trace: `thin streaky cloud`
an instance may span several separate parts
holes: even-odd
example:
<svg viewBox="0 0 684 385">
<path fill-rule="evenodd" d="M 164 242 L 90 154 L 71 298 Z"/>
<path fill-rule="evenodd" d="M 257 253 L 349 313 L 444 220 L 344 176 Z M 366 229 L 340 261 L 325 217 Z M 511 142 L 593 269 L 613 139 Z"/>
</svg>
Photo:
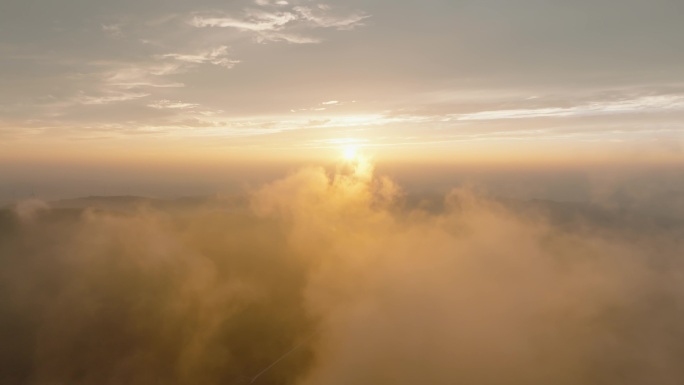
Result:
<svg viewBox="0 0 684 385">
<path fill-rule="evenodd" d="M 56 5 L 46 0 L 7 2 L 7 12 L 0 12 L 3 41 L 0 45 L 0 127 L 5 137 L 47 140 L 88 137 L 159 135 L 193 138 L 201 134 L 231 137 L 231 129 L 247 138 L 252 132 L 265 134 L 250 142 L 253 146 L 295 145 L 299 142 L 353 137 L 372 138 L 374 144 L 397 143 L 410 136 L 423 143 L 454 140 L 506 140 L 540 143 L 562 137 L 569 147 L 582 141 L 668 139 L 683 135 L 684 85 L 679 67 L 684 51 L 677 49 L 683 25 L 678 17 L 682 2 L 654 0 L 657 4 L 631 1 L 606 0 L 619 7 L 578 2 L 563 3 L 531 1 L 517 7 L 504 1 L 362 2 L 353 3 L 335 0 L 265 0 L 169 2 L 153 0 L 138 4 L 117 1 L 92 7 L 68 1 Z"/>
<path fill-rule="evenodd" d="M 131 64 L 127 64 L 119 68 L 112 70 L 105 74 L 104 79 L 105 83 L 111 86 L 126 88 L 148 87 L 161 88 L 171 88 L 184 87 L 184 83 L 163 81 L 165 76 L 183 72 L 186 70 L 181 65 L 168 63 L 142 64 L 137 65 Z"/>
<path fill-rule="evenodd" d="M 151 95 L 148 93 L 135 93 L 123 92 L 114 94 L 99 96 L 81 96 L 76 98 L 76 102 L 80 104 L 89 105 L 98 105 L 111 104 L 109 103 L 128 101 L 137 99 L 144 98 Z"/>
<path fill-rule="evenodd" d="M 293 44 L 317 44 L 322 42 L 322 39 L 295 34 L 279 32 L 263 32 L 254 38 L 257 43 L 276 42 L 283 42 Z"/>
<path fill-rule="evenodd" d="M 102 24 L 101 28 L 105 33 L 111 37 L 119 38 L 124 36 L 121 25 L 117 24 Z"/>
<path fill-rule="evenodd" d="M 257 5 L 262 6 L 284 6 L 289 5 L 289 2 L 284 0 L 275 1 L 269 0 L 256 0 L 253 2 Z"/>
<path fill-rule="evenodd" d="M 338 16 L 329 14 L 328 12 L 330 8 L 326 6 L 319 6 L 315 8 L 311 7 L 300 6 L 294 8 L 301 18 L 314 24 L 315 26 L 324 28 L 351 29 L 361 25 L 363 20 L 371 16 L 363 13 L 354 13 L 344 16 Z"/>
<path fill-rule="evenodd" d="M 184 63 L 201 64 L 209 63 L 230 69 L 241 62 L 238 60 L 230 58 L 228 54 L 228 46 L 221 46 L 219 47 L 194 54 L 171 53 L 162 55 L 161 58 L 170 58 Z"/>
<path fill-rule="evenodd" d="M 349 30 L 362 25 L 362 21 L 371 15 L 356 11 L 349 14 L 340 15 L 335 13 L 332 7 L 321 5 L 311 7 L 297 6 L 288 10 L 248 9 L 243 10 L 241 16 L 236 16 L 232 14 L 210 15 L 195 15 L 188 23 L 197 28 L 229 28 L 256 34 L 255 40 L 261 43 L 269 41 L 275 42 L 279 41 L 297 44 L 309 44 L 322 42 L 320 38 L 302 34 L 302 31 L 309 31 L 317 29 L 326 29 Z M 267 8 L 274 4 L 283 7 L 290 4 L 286 2 L 273 3 L 266 1 L 257 1 L 257 5 Z"/>
<path fill-rule="evenodd" d="M 148 107 L 159 109 L 178 109 L 182 110 L 193 109 L 199 107 L 199 104 L 193 103 L 189 103 L 178 101 L 173 101 L 165 99 L 163 100 L 159 100 L 152 103 L 148 104 Z"/>
<path fill-rule="evenodd" d="M 210 27 L 233 28 L 245 31 L 267 31 L 278 30 L 284 25 L 297 19 L 297 16 L 288 12 L 277 13 L 261 12 L 252 12 L 247 19 L 238 19 L 230 17 L 203 17 L 195 16 L 190 24 L 196 27 Z"/>
<path fill-rule="evenodd" d="M 658 96 L 647 96 L 634 99 L 611 101 L 595 102 L 572 107 L 553 107 L 529 109 L 517 109 L 484 111 L 454 116 L 457 120 L 465 121 L 472 120 L 528 119 L 533 118 L 556 117 L 575 117 L 608 114 L 615 114 L 645 112 L 655 112 L 671 110 L 679 110 L 684 109 L 684 96 L 678 95 L 662 95 Z"/>
</svg>

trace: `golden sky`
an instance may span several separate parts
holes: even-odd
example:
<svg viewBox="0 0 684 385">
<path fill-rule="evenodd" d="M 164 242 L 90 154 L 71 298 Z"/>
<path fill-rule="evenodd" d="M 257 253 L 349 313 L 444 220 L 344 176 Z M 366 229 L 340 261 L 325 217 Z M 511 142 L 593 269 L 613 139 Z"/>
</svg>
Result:
<svg viewBox="0 0 684 385">
<path fill-rule="evenodd" d="M 10 172 L 28 177 L 31 170 L 58 166 L 65 170 L 101 165 L 101 169 L 136 170 L 139 165 L 163 165 L 169 169 L 194 166 L 333 162 L 351 147 L 379 162 L 414 162 L 418 164 L 593 164 L 598 163 L 681 164 L 684 159 L 684 81 L 681 70 L 684 3 L 675 1 L 602 0 L 587 2 L 516 0 L 362 0 L 342 1 L 287 0 L 193 1 L 169 0 L 131 1 L 26 0 L 0 2 L 0 167 L 1 187 L 8 189 Z"/>
</svg>

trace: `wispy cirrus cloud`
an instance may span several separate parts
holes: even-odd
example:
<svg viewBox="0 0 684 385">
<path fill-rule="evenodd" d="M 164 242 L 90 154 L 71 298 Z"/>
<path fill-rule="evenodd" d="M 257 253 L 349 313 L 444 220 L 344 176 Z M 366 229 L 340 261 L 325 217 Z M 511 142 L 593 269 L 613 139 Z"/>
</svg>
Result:
<svg viewBox="0 0 684 385">
<path fill-rule="evenodd" d="M 86 95 L 80 95 L 75 99 L 76 103 L 89 105 L 100 104 L 107 104 L 139 98 L 150 95 L 149 90 L 156 88 L 184 88 L 186 83 L 175 80 L 179 78 L 177 76 L 171 81 L 170 76 L 184 74 L 201 65 L 208 64 L 231 69 L 242 61 L 231 56 L 228 45 L 221 45 L 200 50 L 180 50 L 176 52 L 154 54 L 144 61 L 118 62 L 95 62 L 90 65 L 105 68 L 101 72 L 93 74 L 95 82 Z M 259 36 L 259 40 L 282 41 L 293 43 L 314 43 L 320 40 L 291 33 L 278 33 L 277 36 L 269 32 L 297 18 L 295 14 L 250 11 L 248 20 L 232 20 L 228 18 L 196 18 L 194 25 L 198 27 L 218 26 L 265 32 Z M 102 24 L 102 29 L 107 35 L 119 37 L 123 36 L 120 24 Z M 158 109 L 177 109 L 184 105 L 167 101 L 149 103 L 147 106 Z M 269 2 L 263 6 L 285 5 L 281 2 Z"/>
<path fill-rule="evenodd" d="M 245 31 L 269 31 L 279 29 L 288 23 L 297 19 L 296 15 L 288 12 L 279 12 L 275 13 L 265 12 L 249 12 L 246 18 L 241 19 L 230 17 L 205 17 L 195 16 L 191 22 L 194 27 L 212 27 L 233 28 Z"/>
<path fill-rule="evenodd" d="M 193 103 L 189 103 L 178 101 L 173 101 L 165 99 L 159 100 L 148 104 L 148 107 L 159 109 L 185 110 L 189 109 L 193 109 L 199 107 L 199 104 Z"/>
<path fill-rule="evenodd" d="M 271 5 L 282 6 L 289 5 L 289 2 L 284 0 L 255 0 L 255 4 L 262 6 L 267 6 Z"/>
<path fill-rule="evenodd" d="M 183 72 L 182 66 L 171 63 L 153 63 L 97 63 L 97 66 L 105 66 L 105 70 L 89 75 L 93 79 L 87 90 L 81 91 L 69 101 L 66 101 L 62 108 L 72 104 L 89 105 L 103 105 L 140 99 L 151 95 L 151 90 L 157 88 L 183 88 L 185 84 L 174 81 L 169 81 L 166 76 Z"/>
<path fill-rule="evenodd" d="M 88 105 L 102 105 L 117 102 L 129 101 L 146 97 L 150 95 L 149 93 L 141 92 L 114 92 L 107 94 L 98 96 L 86 95 L 82 95 L 76 98 L 77 102 L 81 104 Z"/>
<path fill-rule="evenodd" d="M 182 88 L 186 85 L 181 82 L 170 80 L 169 76 L 182 74 L 190 71 L 193 67 L 204 64 L 210 64 L 230 69 L 241 61 L 233 59 L 229 56 L 228 46 L 220 46 L 191 54 L 173 53 L 158 55 L 145 62 L 139 63 L 99 63 L 98 66 L 109 67 L 98 75 L 94 75 L 96 79 L 96 86 L 91 90 L 89 95 L 79 95 L 75 100 L 77 104 L 92 105 L 101 105 L 143 98 L 151 95 L 150 90 L 157 88 Z M 179 103 L 172 103 L 167 100 L 168 103 L 157 104 L 153 103 L 147 106 L 160 109 L 178 108 Z"/>
<path fill-rule="evenodd" d="M 199 28 L 215 27 L 220 28 L 229 28 L 256 34 L 256 40 L 260 42 L 269 41 L 282 41 L 298 44 L 319 43 L 322 39 L 308 35 L 312 30 L 321 29 L 349 30 L 362 25 L 363 20 L 371 16 L 359 11 L 339 15 L 332 7 L 326 5 L 306 6 L 294 6 L 287 10 L 279 10 L 283 7 L 289 6 L 289 2 L 281 1 L 276 2 L 258 1 L 255 3 L 263 8 L 259 9 L 244 9 L 238 17 L 233 14 L 207 15 L 196 15 L 189 21 L 190 25 Z M 277 9 L 272 8 L 277 5 Z"/>
<path fill-rule="evenodd" d="M 40 121 L 41 127 L 79 127 L 83 130 L 89 130 L 96 126 L 136 122 L 136 127 L 143 127 L 147 119 L 162 119 L 157 123 L 161 126 L 180 121 L 191 122 L 195 119 L 216 118 L 223 115 L 220 106 L 200 105 L 184 102 L 188 100 L 212 100 L 201 95 L 224 86 L 230 75 L 215 82 L 195 82 L 208 76 L 198 72 L 211 66 L 229 70 L 240 64 L 244 49 L 256 43 L 281 42 L 297 45 L 321 43 L 329 33 L 358 27 L 369 15 L 363 12 L 345 8 L 343 3 L 332 6 L 320 5 L 313 0 L 249 0 L 216 6 L 209 4 L 177 8 L 167 4 L 151 12 L 92 15 L 94 23 L 81 27 L 93 34 L 90 39 L 100 44 L 83 50 L 73 58 L 62 58 L 59 53 L 70 49 L 55 49 L 53 54 L 27 55 L 15 49 L 13 60 L 29 66 L 50 61 L 60 64 L 50 67 L 55 73 L 45 77 L 44 84 L 52 90 L 50 95 L 26 95 L 23 99 L 6 97 L 0 104 L 0 110 L 9 111 L 4 120 L 23 127 L 29 119 Z M 315 111 L 322 111 L 334 105 L 320 104 Z M 251 69 L 245 69 L 245 74 L 252 75 Z M 265 115 L 278 114 L 277 109 Z M 202 120 L 199 124 L 215 124 Z M 30 93 L 31 87 L 25 87 L 26 93 Z M 245 60 L 256 60 L 246 55 Z M 224 123 L 215 123 L 224 128 Z"/>
<path fill-rule="evenodd" d="M 528 119 L 536 118 L 573 117 L 589 116 L 607 114 L 617 114 L 647 112 L 661 112 L 671 110 L 680 110 L 684 109 L 684 95 L 659 95 L 655 96 L 646 96 L 630 99 L 626 99 L 610 101 L 600 101 L 588 103 L 570 107 L 548 107 L 538 108 L 497 110 L 483 111 L 453 116 L 457 120 L 465 121 L 472 120 Z"/>
<path fill-rule="evenodd" d="M 183 83 L 168 81 L 163 77 L 182 72 L 186 70 L 181 65 L 174 63 L 152 62 L 154 63 L 141 63 L 135 64 L 133 63 L 120 65 L 108 71 L 104 75 L 104 81 L 107 85 L 124 88 L 150 87 L 159 88 L 171 88 L 184 87 Z"/>
<path fill-rule="evenodd" d="M 120 38 L 124 36 L 122 29 L 122 26 L 119 24 L 102 24 L 101 27 L 103 32 L 107 34 L 108 36 L 116 38 Z"/>
<path fill-rule="evenodd" d="M 361 12 L 356 12 L 345 15 L 335 15 L 331 14 L 332 7 L 325 5 L 319 5 L 315 7 L 298 6 L 293 9 L 299 15 L 300 19 L 304 20 L 319 28 L 335 28 L 341 30 L 352 29 L 363 24 L 361 22 L 371 16 Z"/>
<path fill-rule="evenodd" d="M 312 107 L 304 108 L 291 108 L 290 111 L 291 113 L 306 112 L 318 112 L 325 111 L 332 108 L 339 107 L 346 105 L 349 103 L 353 104 L 357 102 L 354 100 L 349 102 L 345 102 L 337 100 L 327 100 L 320 103 Z"/>
<path fill-rule="evenodd" d="M 218 47 L 192 54 L 173 53 L 161 55 L 161 58 L 169 58 L 183 63 L 196 64 L 203 64 L 207 63 L 220 66 L 229 69 L 240 63 L 240 60 L 233 59 L 229 57 L 228 46 L 220 46 Z"/>
</svg>

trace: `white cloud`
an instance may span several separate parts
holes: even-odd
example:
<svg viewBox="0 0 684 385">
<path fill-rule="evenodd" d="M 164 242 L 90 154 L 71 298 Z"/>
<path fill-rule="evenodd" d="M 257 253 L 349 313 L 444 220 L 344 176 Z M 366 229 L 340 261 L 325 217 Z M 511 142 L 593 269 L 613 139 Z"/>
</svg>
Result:
<svg viewBox="0 0 684 385">
<path fill-rule="evenodd" d="M 132 100 L 138 99 L 146 97 L 150 95 L 149 93 L 123 92 L 118 93 L 114 93 L 100 96 L 90 96 L 82 95 L 76 98 L 77 103 L 88 105 L 101 105 Z"/>
<path fill-rule="evenodd" d="M 325 28 L 350 29 L 360 26 L 363 20 L 369 17 L 369 15 L 362 13 L 353 13 L 345 16 L 331 15 L 328 7 L 318 7 L 316 8 L 300 6 L 293 9 L 299 14 L 301 19 L 305 20 L 312 23 L 317 27 Z"/>
<path fill-rule="evenodd" d="M 134 99 L 149 96 L 148 92 L 122 92 L 122 90 L 138 90 L 142 88 L 181 88 L 186 84 L 175 81 L 169 81 L 168 76 L 185 73 L 195 65 L 206 63 L 231 68 L 240 61 L 228 57 L 228 49 L 225 45 L 216 48 L 200 52 L 196 54 L 187 54 L 173 53 L 153 57 L 154 61 L 138 63 L 103 63 L 110 68 L 100 75 L 100 86 L 98 92 L 105 96 L 98 96 L 78 97 L 78 103 L 85 104 L 103 104 Z M 173 108 L 190 107 L 186 105 L 169 103 L 163 104 L 156 104 L 148 105 L 154 108 Z M 168 61 L 173 58 L 173 62 Z"/>
<path fill-rule="evenodd" d="M 590 103 L 571 107 L 552 107 L 528 109 L 517 109 L 484 111 L 454 116 L 458 120 L 464 121 L 473 120 L 527 119 L 532 118 L 555 117 L 575 117 L 608 114 L 634 113 L 637 112 L 653 112 L 684 109 L 684 96 L 680 95 L 661 95 L 657 96 L 647 96 L 634 99 L 629 99 L 613 101 L 603 101 Z"/>
<path fill-rule="evenodd" d="M 303 36 L 295 34 L 286 33 L 278 32 L 269 32 L 265 33 L 261 33 L 255 38 L 256 42 L 260 43 L 273 42 L 283 42 L 295 44 L 316 44 L 321 42 L 322 40 L 318 38 Z"/>
<path fill-rule="evenodd" d="M 132 64 L 111 71 L 105 75 L 105 82 L 109 85 L 124 88 L 150 87 L 163 88 L 168 88 L 183 87 L 184 83 L 172 82 L 168 82 L 160 81 L 163 76 L 184 72 L 184 70 L 180 65 L 169 63 L 156 63 L 152 64 L 140 64 L 136 65 Z"/>
<path fill-rule="evenodd" d="M 315 106 L 307 108 L 291 109 L 289 110 L 294 113 L 298 112 L 315 111 L 324 111 L 331 107 L 335 107 L 343 105 L 344 104 L 339 101 L 335 100 L 328 100 L 330 101 L 325 101 Z"/>
<path fill-rule="evenodd" d="M 192 20 L 191 24 L 196 27 L 211 27 L 234 28 L 245 31 L 270 31 L 277 30 L 286 24 L 297 19 L 297 15 L 289 12 L 255 12 L 251 11 L 245 19 L 237 19 L 229 17 L 210 17 L 206 18 L 197 16 Z"/>
<path fill-rule="evenodd" d="M 102 31 L 103 31 L 108 35 L 112 37 L 122 37 L 123 33 L 121 29 L 121 25 L 117 24 L 103 24 L 102 26 L 101 24 Z"/>
<path fill-rule="evenodd" d="M 289 5 L 288 1 L 281 0 L 277 1 L 269 0 L 255 0 L 254 2 L 255 4 L 263 7 L 272 6 L 282 6 Z"/>
<path fill-rule="evenodd" d="M 221 46 L 216 48 L 205 51 L 195 54 L 184 54 L 174 53 L 162 55 L 163 58 L 171 58 L 178 61 L 187 63 L 200 64 L 208 63 L 228 68 L 232 68 L 241 61 L 235 59 L 231 59 L 228 55 L 228 46 Z"/>
<path fill-rule="evenodd" d="M 171 88 L 184 87 L 184 83 L 165 81 L 164 77 L 169 75 L 178 73 L 184 70 L 178 65 L 166 63 L 124 63 L 99 63 L 110 68 L 97 75 L 95 83 L 87 86 L 91 90 L 81 92 L 64 104 L 60 104 L 60 109 L 76 104 L 89 105 L 102 105 L 144 98 L 151 95 L 149 88 Z"/>
<path fill-rule="evenodd" d="M 152 103 L 148 104 L 148 107 L 159 109 L 178 109 L 182 110 L 193 109 L 199 107 L 199 104 L 191 103 L 187 103 L 179 101 L 174 101 L 163 99 L 164 100 L 159 100 Z"/>
<path fill-rule="evenodd" d="M 311 6 L 297 6 L 281 11 L 275 11 L 270 8 L 274 5 L 282 7 L 289 5 L 286 1 L 273 2 L 266 0 L 257 0 L 256 4 L 264 9 L 246 9 L 241 16 L 228 15 L 210 16 L 202 16 L 196 15 L 189 23 L 198 28 L 216 27 L 221 28 L 231 28 L 246 32 L 255 33 L 257 42 L 276 41 L 284 41 L 289 43 L 302 44 L 318 43 L 322 39 L 303 35 L 301 31 L 308 31 L 318 29 L 326 29 L 349 30 L 361 25 L 362 21 L 370 16 L 361 12 L 355 12 L 344 15 L 335 14 L 332 8 L 325 5 Z"/>
</svg>

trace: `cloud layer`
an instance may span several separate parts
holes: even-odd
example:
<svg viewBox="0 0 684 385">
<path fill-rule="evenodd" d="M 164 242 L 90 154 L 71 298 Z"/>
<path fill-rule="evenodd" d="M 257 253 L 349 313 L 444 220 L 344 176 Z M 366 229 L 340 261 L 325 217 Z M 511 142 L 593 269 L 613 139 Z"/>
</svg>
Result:
<svg viewBox="0 0 684 385">
<path fill-rule="evenodd" d="M 299 384 L 408 383 L 563 384 L 643 383 L 678 384 L 684 377 L 679 361 L 683 330 L 682 276 L 683 228 L 681 222 L 664 223 L 573 212 L 578 217 L 564 215 L 563 206 L 529 206 L 495 201 L 468 189 L 454 190 L 434 211 L 427 202 L 410 200 L 393 181 L 374 174 L 372 165 L 362 159 L 331 170 L 307 168 L 255 190 L 246 201 L 233 196 L 161 205 L 132 200 L 128 209 L 122 205 L 87 209 L 48 208 L 43 202 L 28 202 L 1 214 L 0 271 L 0 309 L 6 328 L 0 377 L 7 383 L 147 384 L 160 381 L 171 384 L 269 382 Z M 95 199 L 79 205 L 97 206 Z"/>
</svg>

